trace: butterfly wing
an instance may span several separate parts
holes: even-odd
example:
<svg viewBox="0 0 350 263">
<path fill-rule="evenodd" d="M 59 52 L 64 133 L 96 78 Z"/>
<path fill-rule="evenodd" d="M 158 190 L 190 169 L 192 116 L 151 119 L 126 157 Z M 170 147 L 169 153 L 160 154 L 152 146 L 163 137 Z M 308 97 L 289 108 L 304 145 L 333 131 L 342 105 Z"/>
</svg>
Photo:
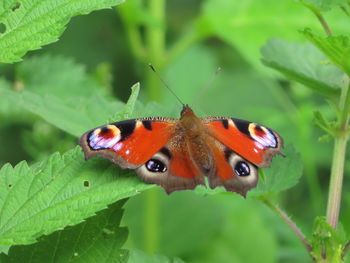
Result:
<svg viewBox="0 0 350 263">
<path fill-rule="evenodd" d="M 168 194 L 174 191 L 188 189 L 194 189 L 198 184 L 205 185 L 203 176 L 192 160 L 186 143 L 180 135 L 174 135 L 168 143 L 147 162 L 136 170 L 139 176 L 145 181 L 151 183 L 155 183 L 163 187 Z"/>
<path fill-rule="evenodd" d="M 209 184 L 211 188 L 215 188 L 219 186 L 223 186 L 227 191 L 235 192 L 240 194 L 245 197 L 247 192 L 248 191 L 256 186 L 258 181 L 258 168 L 252 163 L 243 158 L 239 155 L 234 152 L 218 141 L 216 140 L 209 145 L 215 164 L 215 168 L 213 172 L 208 175 Z"/>
<path fill-rule="evenodd" d="M 209 134 L 228 148 L 250 162 L 259 167 L 269 167 L 272 157 L 277 154 L 281 154 L 280 150 L 283 146 L 282 138 L 274 131 L 264 126 L 252 122 L 231 118 L 210 117 L 208 118 L 204 118 L 203 121 L 208 129 Z"/>
<path fill-rule="evenodd" d="M 148 160 L 166 144 L 172 136 L 174 124 L 177 120 L 166 118 L 147 118 L 143 119 L 138 119 L 116 122 L 93 129 L 83 134 L 80 140 L 80 144 L 84 151 L 85 157 L 87 159 L 97 156 L 101 156 L 110 160 L 116 163 L 123 168 L 129 168 L 134 169 L 145 163 Z"/>
<path fill-rule="evenodd" d="M 216 165 L 215 172 L 209 175 L 209 182 L 211 189 L 220 186 L 224 186 L 227 191 L 233 191 L 245 196 L 248 191 L 256 186 L 258 181 L 258 167 L 268 167 L 274 154 L 281 154 L 280 150 L 283 145 L 282 139 L 277 133 L 266 127 L 255 123 L 238 119 L 217 117 L 210 117 L 202 119 L 207 129 L 209 137 L 213 138 L 213 142 L 209 145 Z"/>
<path fill-rule="evenodd" d="M 175 129 L 177 120 L 168 118 L 149 118 L 129 120 L 114 123 L 95 128 L 83 134 L 80 140 L 80 144 L 83 149 L 86 160 L 96 156 L 100 156 L 109 159 L 123 168 L 135 169 L 136 173 L 146 182 L 161 185 L 167 193 L 183 189 L 193 189 L 199 184 L 204 184 L 203 178 L 191 160 L 185 144 L 182 137 L 177 135 Z"/>
</svg>

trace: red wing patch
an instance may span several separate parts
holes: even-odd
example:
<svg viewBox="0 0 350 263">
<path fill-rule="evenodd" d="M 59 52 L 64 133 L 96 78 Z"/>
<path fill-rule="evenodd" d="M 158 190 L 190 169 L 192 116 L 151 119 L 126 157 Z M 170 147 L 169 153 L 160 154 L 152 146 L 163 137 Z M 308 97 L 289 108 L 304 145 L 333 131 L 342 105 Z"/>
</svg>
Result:
<svg viewBox="0 0 350 263">
<path fill-rule="evenodd" d="M 87 158 L 98 155 L 115 161 L 120 159 L 120 157 L 126 162 L 136 166 L 144 163 L 148 160 L 164 146 L 170 139 L 172 137 L 174 122 L 169 121 L 141 120 L 130 120 L 118 122 L 99 127 L 84 134 L 81 138 L 81 143 Z M 111 153 L 114 152 L 115 156 Z"/>
<path fill-rule="evenodd" d="M 216 167 L 216 171 L 215 175 L 225 181 L 231 179 L 235 176 L 234 172 L 228 161 L 225 157 L 225 152 L 221 150 L 217 147 L 214 145 L 210 146 L 215 162 Z"/>
<path fill-rule="evenodd" d="M 186 151 L 180 152 L 171 150 L 170 169 L 170 173 L 173 175 L 178 176 L 184 178 L 192 178 L 200 175 L 200 173 L 198 169 L 188 156 L 188 152 Z"/>
<path fill-rule="evenodd" d="M 140 165 L 144 163 L 148 160 L 166 144 L 172 136 L 172 132 L 171 128 L 173 125 L 169 123 L 163 122 L 152 122 L 152 129 L 147 129 L 139 120 L 136 125 L 135 130 L 124 140 L 122 140 L 110 148 L 110 150 L 121 156 L 124 160 L 128 162 L 136 165 Z"/>
<path fill-rule="evenodd" d="M 249 161 L 260 167 L 264 167 L 268 166 L 273 155 L 280 153 L 279 150 L 282 145 L 282 141 L 279 135 L 263 126 L 251 122 L 235 119 L 223 119 L 219 120 L 214 120 L 205 124 L 209 129 L 209 134 L 222 143 L 227 147 Z"/>
</svg>

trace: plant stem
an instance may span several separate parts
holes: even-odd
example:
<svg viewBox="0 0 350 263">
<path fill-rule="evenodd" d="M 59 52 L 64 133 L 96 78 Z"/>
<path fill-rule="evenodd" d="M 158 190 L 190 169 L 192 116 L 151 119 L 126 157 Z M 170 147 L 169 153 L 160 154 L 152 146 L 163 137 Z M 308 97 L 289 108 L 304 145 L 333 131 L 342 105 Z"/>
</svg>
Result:
<svg viewBox="0 0 350 263">
<path fill-rule="evenodd" d="M 327 210 L 327 220 L 330 225 L 335 229 L 337 226 L 339 215 L 341 200 L 342 187 L 344 170 L 344 166 L 346 150 L 347 143 L 348 139 L 349 105 L 349 78 L 347 77 L 345 81 L 345 85 L 342 89 L 339 108 L 341 112 L 341 115 L 338 121 L 338 130 L 336 133 L 334 145 L 330 183 L 328 199 Z"/>
<path fill-rule="evenodd" d="M 325 31 L 328 36 L 332 36 L 333 34 L 333 33 L 330 28 L 328 24 L 324 18 L 321 14 L 322 13 L 316 12 L 314 12 L 316 16 L 320 22 Z"/>
<path fill-rule="evenodd" d="M 329 191 L 327 209 L 327 220 L 330 225 L 335 229 L 337 225 L 338 221 L 340 208 L 342 187 L 343 175 L 344 164 L 345 158 L 345 153 L 347 141 L 347 136 L 335 137 L 331 174 Z"/>
<path fill-rule="evenodd" d="M 148 9 L 150 14 L 155 22 L 146 25 L 146 48 L 148 55 L 149 63 L 152 63 L 158 71 L 162 70 L 165 54 L 165 1 L 164 0 L 148 0 Z M 152 71 L 148 70 L 147 75 L 147 88 L 149 99 L 155 101 L 159 101 L 161 97 L 163 91 L 161 87 L 161 83 L 157 77 Z"/>
<path fill-rule="evenodd" d="M 327 35 L 330 36 L 334 35 L 330 28 L 327 22 L 318 9 L 314 7 L 314 6 L 307 3 L 303 1 L 303 5 L 310 9 L 315 15 L 318 19 Z"/>
<path fill-rule="evenodd" d="M 349 11 L 348 11 L 346 6 L 342 6 L 340 7 L 343 12 L 348 16 L 350 16 L 350 15 Z"/>
<path fill-rule="evenodd" d="M 337 129 L 335 133 L 334 149 L 333 150 L 332 166 L 330 178 L 330 182 L 327 206 L 327 221 L 335 230 L 338 223 L 339 217 L 344 170 L 344 165 L 345 159 L 346 149 L 348 138 L 349 109 L 350 105 L 349 84 L 349 78 L 347 75 L 344 80 L 344 85 L 341 90 L 341 94 L 340 98 L 339 107 L 341 113 L 337 121 Z M 327 22 L 318 9 L 313 6 L 303 2 L 303 4 L 311 10 L 315 14 L 322 26 L 324 30 L 328 36 L 332 36 L 333 34 Z"/>
<path fill-rule="evenodd" d="M 144 247 L 145 251 L 148 255 L 152 255 L 158 250 L 159 238 L 159 206 L 158 193 L 156 188 L 152 188 L 145 193 L 145 203 L 144 207 L 145 211 L 144 212 L 145 216 L 144 227 Z"/>
<path fill-rule="evenodd" d="M 139 24 L 137 23 L 132 19 L 130 19 L 129 10 L 131 3 L 128 2 L 115 9 L 119 14 L 122 22 L 124 25 L 125 31 L 127 35 L 129 44 L 131 49 L 131 51 L 135 57 L 136 58 L 141 62 L 145 63 L 146 53 L 144 45 L 142 40 L 141 33 L 139 28 Z"/>
<path fill-rule="evenodd" d="M 145 39 L 148 62 L 153 64 L 159 72 L 163 65 L 163 59 L 165 55 L 165 24 L 164 20 L 165 16 L 165 0 L 148 0 L 148 11 L 155 22 L 146 24 L 145 32 L 146 34 Z M 145 251 L 150 255 L 151 255 L 158 250 L 159 240 L 159 208 L 158 193 L 156 189 L 151 189 L 145 193 L 145 217 L 144 240 Z M 148 69 L 146 75 L 146 86 L 149 99 L 153 101 L 160 101 L 162 90 L 161 83 L 154 72 Z"/>
<path fill-rule="evenodd" d="M 350 241 L 348 241 L 344 246 L 341 256 L 341 258 L 344 258 L 345 255 L 350 248 Z"/>
<path fill-rule="evenodd" d="M 145 62 L 146 54 L 145 50 L 144 49 L 143 42 L 142 44 L 140 33 L 138 28 L 133 25 L 126 25 L 125 28 L 129 39 L 129 43 L 132 51 L 134 55 L 139 61 L 144 62 Z"/>
<path fill-rule="evenodd" d="M 270 208 L 279 215 L 282 220 L 286 223 L 299 239 L 305 247 L 309 253 L 310 252 L 312 251 L 312 247 L 311 246 L 307 241 L 304 234 L 301 231 L 293 220 L 281 209 L 276 205 L 267 197 L 263 197 L 261 200 Z"/>
</svg>

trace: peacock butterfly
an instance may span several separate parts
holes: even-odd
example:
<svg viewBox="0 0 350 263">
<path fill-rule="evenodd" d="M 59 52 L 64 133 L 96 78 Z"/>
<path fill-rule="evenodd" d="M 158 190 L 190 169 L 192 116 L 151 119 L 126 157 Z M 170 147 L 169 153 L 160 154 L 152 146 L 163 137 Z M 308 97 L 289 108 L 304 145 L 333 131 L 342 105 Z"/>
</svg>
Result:
<svg viewBox="0 0 350 263">
<path fill-rule="evenodd" d="M 222 185 L 227 191 L 236 192 L 245 197 L 248 191 L 257 185 L 258 179 L 258 168 L 268 167 L 274 155 L 281 154 L 280 150 L 283 145 L 282 138 L 274 131 L 264 126 L 251 122 L 238 119 L 221 117 L 214 117 L 198 118 L 188 105 L 184 105 L 179 119 L 160 117 L 151 117 L 121 121 L 95 128 L 83 134 L 80 140 L 80 144 L 83 149 L 86 159 L 96 156 L 101 156 L 110 160 L 124 168 L 135 169 L 136 173 L 147 183 L 154 183 L 163 187 L 168 194 L 178 190 L 193 189 L 198 185 L 205 185 L 204 176 L 207 176 L 211 189 Z"/>
</svg>

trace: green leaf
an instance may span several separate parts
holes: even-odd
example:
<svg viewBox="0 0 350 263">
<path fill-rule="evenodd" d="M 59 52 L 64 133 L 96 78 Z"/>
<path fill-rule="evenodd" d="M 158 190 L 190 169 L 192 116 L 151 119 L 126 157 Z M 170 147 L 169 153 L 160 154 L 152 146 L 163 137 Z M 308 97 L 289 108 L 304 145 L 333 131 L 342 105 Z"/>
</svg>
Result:
<svg viewBox="0 0 350 263">
<path fill-rule="evenodd" d="M 30 91 L 42 95 L 50 94 L 64 99 L 77 96 L 87 98 L 91 97 L 91 94 L 107 95 L 107 88 L 101 85 L 91 76 L 87 74 L 85 67 L 81 64 L 76 63 L 73 59 L 61 56 L 43 55 L 41 56 L 35 56 L 25 60 L 16 67 L 16 82 L 20 85 L 22 90 Z"/>
<path fill-rule="evenodd" d="M 300 0 L 300 2 L 301 2 L 308 6 L 312 5 L 311 6 L 310 8 L 314 8 L 320 11 L 328 11 L 332 9 L 334 7 L 345 5 L 347 4 L 347 1 L 345 0 Z"/>
<path fill-rule="evenodd" d="M 298 32 L 301 28 L 308 27 L 322 30 L 321 26 L 315 15 L 298 2 L 292 0 L 284 1 L 267 0 L 261 1 L 243 1 L 221 0 L 208 0 L 204 2 L 201 15 L 205 18 L 215 35 L 239 51 L 246 60 L 256 67 L 265 70 L 261 67 L 259 49 L 267 40 L 277 36 L 290 41 L 299 41 L 304 40 Z M 335 8 L 327 14 L 327 21 L 332 24 L 332 29 L 340 34 L 348 32 L 348 18 Z"/>
<path fill-rule="evenodd" d="M 29 262 L 48 262 L 49 258 L 51 262 L 70 262 L 75 263 L 82 262 L 86 263 L 91 262 L 126 263 L 128 259 L 128 251 L 121 249 L 127 238 L 127 229 L 119 226 L 123 211 L 122 207 L 125 201 L 119 201 L 109 207 L 109 208 L 99 212 L 96 216 L 90 218 L 76 226 L 68 227 L 61 231 L 58 231 L 48 236 L 43 237 L 39 242 L 32 245 L 22 246 L 12 246 L 7 257 L 2 253 L 0 258 L 1 262 Z"/>
<path fill-rule="evenodd" d="M 305 37 L 317 47 L 337 66 L 341 69 L 350 77 L 350 41 L 349 37 L 341 35 L 339 36 L 335 36 L 321 37 L 315 34 L 309 29 L 306 29 L 301 32 Z"/>
<path fill-rule="evenodd" d="M 170 259 L 165 256 L 156 254 L 151 257 L 149 256 L 145 253 L 140 250 L 136 249 L 132 249 L 130 252 L 129 260 L 128 263 L 173 263 L 185 263 L 185 262 L 178 258 Z"/>
<path fill-rule="evenodd" d="M 48 122 L 65 131 L 73 135 L 78 137 L 88 130 L 106 123 L 110 116 L 123 109 L 124 104 L 118 101 L 110 102 L 103 97 L 98 95 L 95 95 L 87 99 L 85 98 L 70 98 L 64 100 L 51 95 L 40 96 L 31 92 L 16 92 L 0 89 L 0 96 L 6 99 L 43 118 Z"/>
<path fill-rule="evenodd" d="M 324 261 L 324 255 L 326 255 L 328 262 L 344 262 L 341 260 L 342 250 L 344 245 L 346 241 L 346 235 L 342 226 L 343 225 L 339 225 L 335 231 L 328 223 L 325 217 L 319 216 L 314 220 L 312 236 L 309 241 L 313 249 L 311 252 L 312 256 L 315 258 L 315 262 L 320 262 Z"/>
<path fill-rule="evenodd" d="M 326 120 L 320 111 L 314 111 L 314 119 L 315 123 L 318 127 L 324 131 L 329 135 L 335 136 L 334 135 L 334 123 L 332 126 L 332 123 Z"/>
<path fill-rule="evenodd" d="M 95 10 L 106 8 L 122 3 L 124 0 L 92 0 L 88 1 L 82 0 L 66 0 L 62 1 L 50 0 L 45 1 L 35 0 L 22 1 L 14 0 L 7 0 L 0 5 L 0 24 L 6 28 L 0 36 L 0 62 L 9 63 L 19 61 L 27 51 L 37 49 L 44 45 L 48 44 L 57 40 L 64 30 L 71 17 L 83 14 L 87 14 Z"/>
<path fill-rule="evenodd" d="M 12 247 L 9 245 L 0 245 L 0 257 L 2 253 L 3 254 L 6 254 L 7 256 L 9 249 Z"/>
<path fill-rule="evenodd" d="M 298 43 L 290 43 L 286 41 L 278 39 L 271 39 L 262 47 L 261 52 L 263 57 L 262 62 L 266 65 L 279 71 L 287 77 L 291 79 L 299 82 L 319 93 L 327 96 L 334 97 L 339 96 L 342 83 L 343 74 L 336 66 L 324 64 L 324 62 L 327 58 L 316 48 L 309 44 L 302 45 Z"/>
<path fill-rule="evenodd" d="M 16 92 L 0 88 L 0 96 L 6 100 L 18 105 L 31 112 L 41 117 L 53 125 L 75 136 L 79 137 L 88 130 L 93 128 L 110 122 L 114 122 L 129 117 L 134 109 L 139 91 L 139 84 L 137 83 L 132 88 L 132 93 L 126 106 L 121 101 L 109 101 L 102 96 L 97 94 L 88 98 L 80 98 L 76 97 L 68 98 L 64 100 L 52 95 L 46 95 L 40 96 L 35 93 L 26 91 L 22 92 Z"/>
<path fill-rule="evenodd" d="M 78 223 L 114 202 L 134 195 L 146 189 L 153 187 L 142 182 L 129 170 L 120 170 L 117 166 L 106 160 L 94 159 L 86 162 L 80 148 L 77 147 L 63 155 L 53 154 L 47 160 L 29 167 L 25 161 L 13 167 L 7 163 L 0 171 L 0 244 L 27 244 L 34 243 L 39 236 L 49 234 L 68 225 L 73 225 Z"/>
<path fill-rule="evenodd" d="M 122 111 L 117 113 L 110 122 L 113 122 L 117 120 L 129 119 L 132 115 L 134 111 L 137 100 L 139 93 L 140 89 L 140 85 L 138 82 L 131 87 L 131 94 L 123 110 Z"/>
<path fill-rule="evenodd" d="M 303 166 L 300 155 L 296 152 L 294 148 L 288 145 L 282 152 L 285 154 L 284 158 L 280 156 L 274 157 L 270 168 L 264 169 L 266 184 L 261 180 L 259 180 L 258 186 L 254 189 L 248 192 L 248 196 L 255 197 L 273 193 L 277 193 L 283 191 L 292 187 L 297 184 L 302 174 Z"/>
</svg>

